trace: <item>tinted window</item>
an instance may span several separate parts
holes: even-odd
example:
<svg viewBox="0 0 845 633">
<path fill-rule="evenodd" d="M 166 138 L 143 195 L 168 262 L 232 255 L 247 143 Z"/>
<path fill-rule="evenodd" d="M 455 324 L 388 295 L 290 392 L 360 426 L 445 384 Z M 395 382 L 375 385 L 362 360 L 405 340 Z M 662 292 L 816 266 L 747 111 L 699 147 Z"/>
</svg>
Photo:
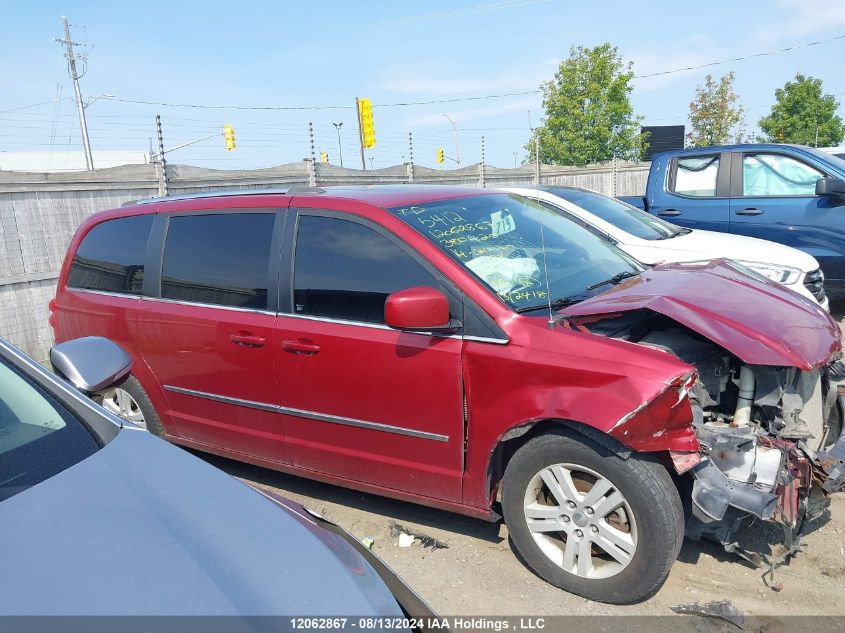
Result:
<svg viewBox="0 0 845 633">
<path fill-rule="evenodd" d="M 77 420 L 66 411 L 53 399 L 10 366 L 0 361 L 0 501 L 19 493 L 59 473 L 94 453 L 98 449 L 94 439 Z"/>
<path fill-rule="evenodd" d="M 71 287 L 97 290 L 136 295 L 140 295 L 142 290 L 145 253 L 154 215 L 143 215 L 106 221 L 93 227 L 83 239 L 76 252 L 72 262 L 67 283 Z"/>
<path fill-rule="evenodd" d="M 549 191 L 587 211 L 608 223 L 630 234 L 642 239 L 651 240 L 665 239 L 673 237 L 681 232 L 679 228 L 656 217 L 628 205 L 616 199 L 590 191 L 579 189 L 557 188 Z"/>
<path fill-rule="evenodd" d="M 162 297 L 181 301 L 256 309 L 266 309 L 269 271 L 269 258 L 275 213 L 227 213 L 216 215 L 203 215 L 172 217 L 168 227 L 163 260 L 161 289 Z"/>
<path fill-rule="evenodd" d="M 777 154 L 758 154 L 743 156 L 743 196 L 766 196 L 795 195 L 814 196 L 816 182 L 825 176 L 821 172 L 793 158 Z"/>
<path fill-rule="evenodd" d="M 717 178 L 720 159 L 718 155 L 700 156 L 681 158 L 677 159 L 677 165 L 674 192 L 688 196 L 701 197 L 715 196 L 717 192 Z"/>
<path fill-rule="evenodd" d="M 296 248 L 294 278 L 294 309 L 295 313 L 357 321 L 384 323 L 384 304 L 388 295 L 396 291 L 416 286 L 440 287 L 434 277 L 396 244 L 374 230 L 360 224 L 342 219 L 311 216 L 302 216 L 300 220 Z"/>
</svg>

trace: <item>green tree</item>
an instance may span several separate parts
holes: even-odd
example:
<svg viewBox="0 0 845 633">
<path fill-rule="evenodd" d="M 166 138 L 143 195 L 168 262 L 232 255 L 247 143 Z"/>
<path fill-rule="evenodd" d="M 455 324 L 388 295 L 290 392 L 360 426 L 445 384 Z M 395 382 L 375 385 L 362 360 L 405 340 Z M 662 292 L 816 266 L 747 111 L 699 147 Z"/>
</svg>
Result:
<svg viewBox="0 0 845 633">
<path fill-rule="evenodd" d="M 761 140 L 770 142 L 793 143 L 819 147 L 839 145 L 845 136 L 845 127 L 841 118 L 836 114 L 839 104 L 832 94 L 823 94 L 821 80 L 798 73 L 793 81 L 789 81 L 775 92 L 776 101 L 771 110 L 770 114 L 761 118 L 758 124 L 764 135 Z"/>
<path fill-rule="evenodd" d="M 706 76 L 704 85 L 697 85 L 694 99 L 690 104 L 689 118 L 692 129 L 687 134 L 688 146 L 699 147 L 743 142 L 744 132 L 744 110 L 741 105 L 737 105 L 738 97 L 733 87 L 735 76 L 732 71 L 716 82 L 710 73 Z"/>
<path fill-rule="evenodd" d="M 545 119 L 535 132 L 540 141 L 540 160 L 546 164 L 583 165 L 617 158 L 637 160 L 646 148 L 640 125 L 641 118 L 635 116 L 629 98 L 633 76 L 630 63 L 623 62 L 617 48 L 606 43 L 592 48 L 572 47 L 568 58 L 561 63 L 553 79 L 542 85 Z M 535 136 L 526 145 L 529 163 L 535 161 Z"/>
</svg>

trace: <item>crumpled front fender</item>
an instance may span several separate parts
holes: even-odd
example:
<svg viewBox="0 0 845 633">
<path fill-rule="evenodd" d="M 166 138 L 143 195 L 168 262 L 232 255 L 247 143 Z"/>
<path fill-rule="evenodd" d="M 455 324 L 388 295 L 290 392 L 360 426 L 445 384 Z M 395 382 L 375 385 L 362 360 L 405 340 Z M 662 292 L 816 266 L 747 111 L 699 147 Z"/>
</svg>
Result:
<svg viewBox="0 0 845 633">
<path fill-rule="evenodd" d="M 677 377 L 666 384 L 664 388 L 654 397 L 646 401 L 616 422 L 614 426 L 607 431 L 609 435 L 631 449 L 642 452 L 651 452 L 669 450 L 680 452 L 687 451 L 699 451 L 699 444 L 693 426 L 693 411 L 687 394 L 697 378 L 694 371 Z"/>
</svg>

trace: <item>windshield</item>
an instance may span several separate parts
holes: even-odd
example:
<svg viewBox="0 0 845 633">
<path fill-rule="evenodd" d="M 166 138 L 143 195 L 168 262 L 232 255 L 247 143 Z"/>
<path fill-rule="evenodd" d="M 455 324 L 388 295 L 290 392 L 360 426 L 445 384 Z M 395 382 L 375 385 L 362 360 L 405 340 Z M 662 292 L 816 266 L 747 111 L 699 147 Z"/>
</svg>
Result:
<svg viewBox="0 0 845 633">
<path fill-rule="evenodd" d="M 92 437 L 80 423 L 47 394 L 41 390 L 10 366 L 0 361 L 0 502 L 21 492 L 55 475 L 97 451 L 97 445 Z"/>
<path fill-rule="evenodd" d="M 688 232 L 672 224 L 633 207 L 617 199 L 594 192 L 582 189 L 570 188 L 551 188 L 545 190 L 582 208 L 610 224 L 636 237 L 647 240 L 658 240 L 667 239 Z"/>
<path fill-rule="evenodd" d="M 418 231 L 440 249 L 472 272 L 513 309 L 524 311 L 546 307 L 549 301 L 560 305 L 577 301 L 607 290 L 607 284 L 638 274 L 642 270 L 636 262 L 613 245 L 577 223 L 546 207 L 517 195 L 501 193 L 458 198 L 387 209 Z"/>
</svg>

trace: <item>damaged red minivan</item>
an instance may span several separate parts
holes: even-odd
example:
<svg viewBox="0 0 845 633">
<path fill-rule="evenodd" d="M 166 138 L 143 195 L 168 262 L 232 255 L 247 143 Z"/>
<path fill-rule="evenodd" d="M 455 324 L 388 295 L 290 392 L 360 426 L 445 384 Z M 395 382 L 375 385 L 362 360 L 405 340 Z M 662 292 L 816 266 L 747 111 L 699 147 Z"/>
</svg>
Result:
<svg viewBox="0 0 845 633">
<path fill-rule="evenodd" d="M 826 311 L 795 293 L 727 260 L 645 268 L 589 229 L 523 197 L 489 190 L 426 186 L 379 186 L 223 192 L 158 199 L 96 214 L 83 222 L 69 248 L 50 318 L 58 342 L 89 335 L 108 336 L 133 356 L 133 376 L 101 397 L 105 407 L 178 444 L 312 478 L 496 521 L 503 514 L 513 543 L 528 566 L 548 582 L 591 599 L 619 603 L 643 600 L 662 586 L 685 536 L 710 538 L 755 562 L 777 562 L 743 544 L 743 526 L 757 518 L 783 527 L 783 556 L 795 551 L 804 526 L 845 483 L 839 330 Z"/>
</svg>

